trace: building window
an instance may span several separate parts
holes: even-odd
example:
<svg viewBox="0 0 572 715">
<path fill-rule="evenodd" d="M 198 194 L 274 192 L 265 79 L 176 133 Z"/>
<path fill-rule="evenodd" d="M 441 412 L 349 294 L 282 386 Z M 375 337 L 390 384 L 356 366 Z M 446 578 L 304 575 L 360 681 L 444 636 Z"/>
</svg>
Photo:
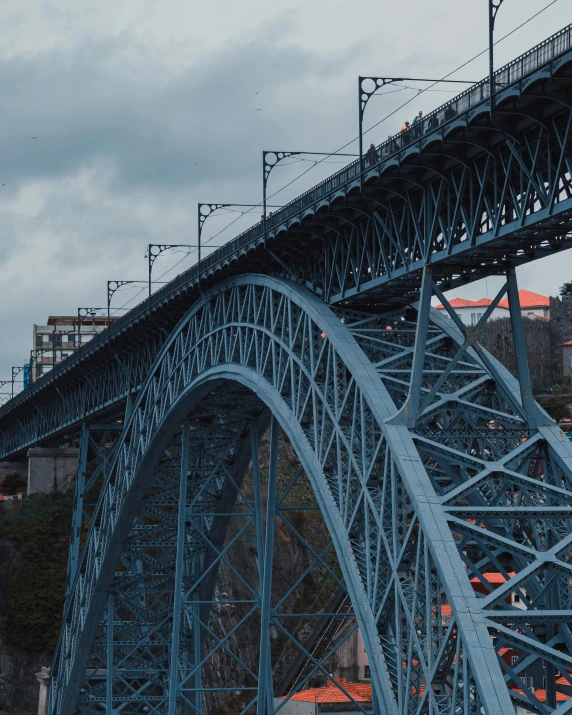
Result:
<svg viewBox="0 0 572 715">
<path fill-rule="evenodd" d="M 371 679 L 371 674 L 370 667 L 369 665 L 365 665 L 364 668 L 364 679 Z"/>
<path fill-rule="evenodd" d="M 519 656 L 517 656 L 513 655 L 512 657 L 511 655 L 511 665 L 514 666 L 518 660 Z"/>
<path fill-rule="evenodd" d="M 483 315 L 483 313 L 478 313 L 477 316 L 477 321 L 480 321 L 482 319 Z"/>
</svg>

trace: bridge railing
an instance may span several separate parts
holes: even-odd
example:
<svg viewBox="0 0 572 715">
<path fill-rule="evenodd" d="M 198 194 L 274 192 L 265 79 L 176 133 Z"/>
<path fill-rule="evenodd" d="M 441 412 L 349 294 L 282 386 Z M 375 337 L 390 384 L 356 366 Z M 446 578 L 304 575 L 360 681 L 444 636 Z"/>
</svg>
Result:
<svg viewBox="0 0 572 715">
<path fill-rule="evenodd" d="M 415 123 L 410 129 L 380 144 L 373 153 L 364 157 L 365 169 L 370 168 L 387 159 L 431 132 L 480 104 L 489 97 L 489 81 L 487 77 L 461 93 Z M 572 23 L 549 38 L 501 68 L 495 74 L 495 85 L 501 91 L 572 48 Z M 263 237 L 263 222 L 259 222 L 200 261 L 200 268 L 197 264 L 181 274 L 153 294 L 151 304 L 160 304 L 162 300 L 194 280 L 200 275 L 207 273 L 242 250 L 256 245 Z M 267 219 L 267 230 L 270 232 L 305 209 L 358 178 L 360 169 L 357 159 L 314 187 L 303 193 Z M 104 341 L 135 319 L 144 316 L 149 309 L 149 300 L 145 299 L 81 349 L 58 365 L 0 408 L 0 415 L 25 400 L 34 389 L 48 383 L 82 357 L 91 348 Z"/>
</svg>

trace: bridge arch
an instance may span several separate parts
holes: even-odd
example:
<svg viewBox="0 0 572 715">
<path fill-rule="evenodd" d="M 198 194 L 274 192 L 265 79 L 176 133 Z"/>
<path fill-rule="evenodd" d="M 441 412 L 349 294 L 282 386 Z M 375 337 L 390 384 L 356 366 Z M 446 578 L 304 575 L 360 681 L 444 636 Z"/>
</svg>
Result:
<svg viewBox="0 0 572 715">
<path fill-rule="evenodd" d="M 105 639 L 106 607 L 122 552 L 147 489 L 178 428 L 197 405 L 221 385 L 240 384 L 273 414 L 292 442 L 311 484 L 333 541 L 369 656 L 373 685 L 383 711 L 395 713 L 419 709 L 450 710 L 462 698 L 470 697 L 475 712 L 508 713 L 514 711 L 482 610 L 469 581 L 439 497 L 407 427 L 394 421 L 398 408 L 364 346 L 371 348 L 385 317 L 332 309 L 301 287 L 269 277 L 245 275 L 218 285 L 189 310 L 160 354 L 128 417 L 76 570 L 52 675 L 51 713 L 73 713 L 97 642 Z M 248 437 L 236 431 L 236 461 L 244 466 Z M 402 656 L 417 661 L 415 679 L 401 678 Z M 443 605 L 450 606 L 452 619 L 445 626 Z M 449 680 L 448 673 L 454 663 L 464 663 Z M 388 318 L 398 335 L 400 318 Z M 403 351 L 400 360 L 411 359 L 410 346 Z M 264 414 L 246 416 L 263 424 Z"/>
</svg>

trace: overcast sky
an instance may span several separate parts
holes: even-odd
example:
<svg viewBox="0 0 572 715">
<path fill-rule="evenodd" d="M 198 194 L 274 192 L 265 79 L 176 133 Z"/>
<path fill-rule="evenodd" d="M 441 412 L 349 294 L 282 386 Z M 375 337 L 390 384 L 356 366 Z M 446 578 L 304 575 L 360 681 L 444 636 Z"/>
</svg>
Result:
<svg viewBox="0 0 572 715">
<path fill-rule="evenodd" d="M 228 0 L 113 0 L 2 0 L 0 7 L 0 95 L 2 99 L 0 143 L 0 257 L 4 287 L 0 310 L 1 332 L 0 379 L 30 356 L 33 323 L 44 324 L 48 315 L 76 314 L 77 308 L 106 306 L 106 281 L 146 279 L 145 245 L 151 242 L 195 243 L 198 201 L 255 203 L 261 200 L 261 149 L 334 151 L 357 135 L 356 83 L 359 73 L 440 77 L 483 50 L 487 42 L 487 0 L 375 0 L 249 0 L 239 3 Z M 497 65 L 508 61 L 572 21 L 569 0 L 561 0 L 497 47 Z M 552 294 L 571 276 L 572 254 L 533 264 L 520 272 L 521 287 Z M 421 109 L 426 112 L 450 98 L 451 85 L 445 91 L 425 93 L 377 127 L 366 138 L 378 143 Z M 501 37 L 546 5 L 550 0 L 505 0 L 497 19 L 497 37 Z M 370 127 L 417 93 L 406 89 L 370 101 L 365 124 Z M 329 164 L 310 171 L 274 199 L 284 203 L 341 166 Z M 204 237 L 213 236 L 234 218 L 239 219 L 212 243 L 230 239 L 253 220 L 230 213 L 207 222 Z M 195 261 L 179 253 L 159 258 L 153 275 L 165 281 Z M 274 191 L 312 165 L 306 160 L 273 171 L 270 189 Z M 486 55 L 457 73 L 458 79 L 479 80 L 487 73 Z M 115 295 L 114 308 L 144 296 L 127 291 Z M 463 292 L 469 298 L 487 291 L 481 286 Z"/>
</svg>

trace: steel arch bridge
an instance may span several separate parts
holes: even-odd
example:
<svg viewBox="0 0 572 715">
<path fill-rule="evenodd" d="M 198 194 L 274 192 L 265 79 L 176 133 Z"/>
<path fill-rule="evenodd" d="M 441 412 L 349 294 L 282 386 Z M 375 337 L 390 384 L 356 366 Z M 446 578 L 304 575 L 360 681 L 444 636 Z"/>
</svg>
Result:
<svg viewBox="0 0 572 715">
<path fill-rule="evenodd" d="M 354 164 L 276 214 L 265 237 L 257 226 L 163 289 L 0 410 L 0 455 L 14 455 L 33 444 L 63 444 L 80 436 L 80 459 L 63 624 L 51 674 L 50 715 L 77 713 L 210 713 L 221 707 L 221 693 L 237 712 L 270 715 L 285 706 L 287 696 L 323 675 L 338 645 L 359 625 L 371 667 L 372 704 L 353 700 L 356 712 L 395 713 L 512 713 L 517 705 L 532 712 L 564 715 L 572 709 L 572 534 L 572 446 L 532 398 L 514 267 L 569 246 L 572 220 L 572 31 L 567 28 L 497 73 L 503 82 L 493 119 L 483 83 L 427 117 L 418 134 L 379 148 L 377 159 L 367 167 L 362 192 Z M 449 288 L 494 273 L 507 281 L 474 330 L 464 328 L 442 292 Z M 507 293 L 518 364 L 516 379 L 477 344 L 478 330 Z M 286 586 L 277 582 L 279 541 L 300 544 L 305 554 L 303 574 Z M 286 479 L 278 470 L 279 441 L 286 436 L 301 464 Z M 292 610 L 295 598 L 311 573 L 318 587 L 301 612 Z M 532 688 L 527 673 L 544 672 L 545 689 Z M 321 519 L 329 538 L 324 542 L 307 524 Z M 434 295 L 443 303 L 447 318 L 430 307 Z"/>
</svg>

